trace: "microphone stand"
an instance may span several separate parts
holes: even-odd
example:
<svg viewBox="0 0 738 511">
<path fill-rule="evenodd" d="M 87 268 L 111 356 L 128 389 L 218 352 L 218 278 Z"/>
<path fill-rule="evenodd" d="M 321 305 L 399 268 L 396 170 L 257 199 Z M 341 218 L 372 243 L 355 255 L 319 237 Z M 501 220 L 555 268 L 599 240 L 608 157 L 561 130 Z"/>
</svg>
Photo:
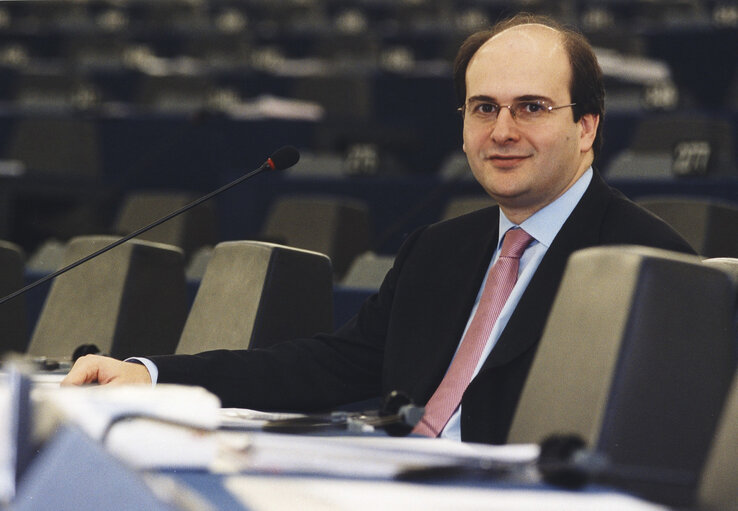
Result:
<svg viewBox="0 0 738 511">
<path fill-rule="evenodd" d="M 299 159 L 299 154 L 296 149 L 290 146 L 285 146 L 278 150 L 258 168 L 215 190 L 202 197 L 151 223 L 78 260 L 52 273 L 47 275 L 24 287 L 0 299 L 0 305 L 72 269 L 118 246 L 188 210 L 237 185 L 266 170 L 281 170 L 295 164 Z"/>
</svg>

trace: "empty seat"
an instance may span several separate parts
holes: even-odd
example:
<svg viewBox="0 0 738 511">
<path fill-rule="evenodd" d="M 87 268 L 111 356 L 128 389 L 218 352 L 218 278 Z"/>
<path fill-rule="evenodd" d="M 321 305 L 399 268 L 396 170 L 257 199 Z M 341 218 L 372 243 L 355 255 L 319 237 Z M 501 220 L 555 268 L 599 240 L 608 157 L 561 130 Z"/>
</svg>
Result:
<svg viewBox="0 0 738 511">
<path fill-rule="evenodd" d="M 465 154 L 461 151 L 453 151 L 448 154 L 440 166 L 438 173 L 443 180 L 452 181 L 470 181 L 474 179 L 474 177 Z"/>
<path fill-rule="evenodd" d="M 100 92 L 95 85 L 83 77 L 72 75 L 68 73 L 43 73 L 23 72 L 18 78 L 13 99 L 14 103 L 27 109 L 52 110 L 50 111 L 70 112 L 76 109 L 88 109 L 99 106 L 101 98 Z"/>
<path fill-rule="evenodd" d="M 187 259 L 197 248 L 208 245 L 214 245 L 217 241 L 216 213 L 212 202 L 205 202 L 142 234 L 138 238 L 172 245 L 182 248 Z M 127 235 L 183 207 L 196 199 L 195 195 L 187 192 L 171 191 L 138 191 L 129 193 L 124 199 L 120 207 L 114 230 L 117 234 Z"/>
<path fill-rule="evenodd" d="M 196 281 L 202 280 L 209 262 L 213 254 L 214 246 L 207 245 L 197 249 L 191 256 L 187 264 L 186 271 L 186 279 Z"/>
<path fill-rule="evenodd" d="M 720 269 L 731 275 L 734 280 L 738 283 L 738 258 L 726 257 L 718 257 L 714 258 L 703 259 L 703 263 L 706 264 L 711 265 Z"/>
<path fill-rule="evenodd" d="M 495 205 L 496 203 L 491 197 L 484 195 L 476 195 L 474 196 L 455 197 L 448 201 L 441 216 L 441 220 L 451 219 L 480 209 Z"/>
<path fill-rule="evenodd" d="M 25 353 L 28 343 L 26 299 L 23 294 L 0 305 L 0 350 L 0 354 L 11 351 L 19 353 Z M 18 245 L 5 241 L 0 241 L 0 299 L 22 288 L 24 284 L 24 252 Z"/>
<path fill-rule="evenodd" d="M 714 511 L 736 509 L 738 508 L 738 458 L 736 454 L 738 450 L 738 375 L 733 382 L 731 390 L 726 399 L 717 429 L 712 442 L 708 456 L 701 474 L 697 501 L 698 509 Z"/>
<path fill-rule="evenodd" d="M 186 318 L 186 299 L 183 255 L 181 250 L 173 246 L 138 240 L 131 240 L 61 275 L 54 280 L 34 331 L 28 351 L 30 355 L 69 359 L 79 345 L 94 344 L 103 352 L 117 358 L 139 355 L 168 354 L 174 352 Z M 103 236 L 81 236 L 68 241 L 63 265 L 68 265 L 106 246 L 117 238 Z"/>
<path fill-rule="evenodd" d="M 346 177 L 345 159 L 343 155 L 333 152 L 318 152 L 314 153 L 308 152 L 303 152 L 297 164 L 290 168 L 285 170 L 285 175 L 297 178 L 309 178 L 322 177 L 341 178 Z"/>
<path fill-rule="evenodd" d="M 335 276 L 340 279 L 345 273 L 355 257 L 369 249 L 371 232 L 368 206 L 362 201 L 350 198 L 309 196 L 287 196 L 278 198 L 272 205 L 267 215 L 262 232 L 263 239 L 273 240 L 291 246 L 326 254 L 331 260 Z"/>
<path fill-rule="evenodd" d="M 43 242 L 33 253 L 26 264 L 26 268 L 32 272 L 45 273 L 51 273 L 62 267 L 66 248 L 66 244 L 56 239 L 50 239 Z"/>
<path fill-rule="evenodd" d="M 213 251 L 177 347 L 177 353 L 195 353 L 212 349 L 242 349 L 267 346 L 280 341 L 332 330 L 333 323 L 332 288 L 332 275 L 329 260 L 325 255 L 275 244 L 253 241 L 232 241 L 218 244 Z"/>
<path fill-rule="evenodd" d="M 736 288 L 738 291 L 738 258 L 712 258 L 704 259 L 703 263 L 721 270 L 725 272 L 732 277 L 736 284 Z M 736 349 L 738 350 L 738 296 L 736 296 L 736 326 Z M 736 354 L 736 358 L 738 361 L 738 352 Z"/>
<path fill-rule="evenodd" d="M 699 254 L 705 257 L 738 257 L 738 206 L 729 203 L 711 199 L 680 197 L 653 197 L 640 197 L 637 202 L 667 222 L 685 238 Z"/>
<path fill-rule="evenodd" d="M 627 178 L 670 179 L 676 176 L 701 176 L 736 175 L 736 163 L 734 149 L 735 134 L 732 126 L 728 120 L 702 116 L 672 115 L 652 115 L 645 118 L 638 124 L 629 147 L 613 158 L 607 166 L 605 173 L 608 178 Z"/>
<path fill-rule="evenodd" d="M 605 463 L 596 481 L 608 483 L 669 505 L 689 505 L 696 494 L 696 481 L 704 463 L 723 403 L 735 371 L 735 283 L 724 272 L 701 263 L 699 258 L 651 248 L 622 246 L 588 248 L 571 255 L 513 418 L 508 441 L 515 443 L 538 442 L 554 434 L 579 435 L 591 452 L 602 457 Z"/>
<path fill-rule="evenodd" d="M 211 98 L 215 91 L 215 87 L 209 77 L 185 75 L 165 75 L 161 76 L 146 76 L 140 85 L 136 101 L 139 105 L 159 111 L 172 112 L 192 112 L 209 107 Z"/>
<path fill-rule="evenodd" d="M 290 97 L 316 102 L 324 107 L 328 118 L 334 118 L 369 119 L 372 113 L 372 96 L 370 80 L 364 76 L 354 73 L 349 74 L 329 74 L 305 76 L 296 80 L 290 93 Z"/>
<path fill-rule="evenodd" d="M 369 251 L 361 254 L 355 258 L 341 282 L 343 286 L 349 287 L 371 289 L 378 289 L 387 273 L 393 265 L 394 257 L 386 255 L 379 255 L 373 252 Z"/>
<path fill-rule="evenodd" d="M 27 171 L 79 177 L 97 178 L 102 168 L 102 158 L 97 127 L 92 120 L 69 118 L 48 118 L 34 117 L 19 120 L 14 126 L 7 149 L 9 159 L 22 161 Z"/>
</svg>

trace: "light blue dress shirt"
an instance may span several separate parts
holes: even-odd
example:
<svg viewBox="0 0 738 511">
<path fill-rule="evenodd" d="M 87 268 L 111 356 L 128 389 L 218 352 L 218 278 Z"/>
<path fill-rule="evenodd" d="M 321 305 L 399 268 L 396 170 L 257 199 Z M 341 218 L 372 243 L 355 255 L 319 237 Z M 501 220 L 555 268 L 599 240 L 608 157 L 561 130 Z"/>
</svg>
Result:
<svg viewBox="0 0 738 511">
<path fill-rule="evenodd" d="M 498 258 L 504 235 L 511 228 L 520 227 L 530 234 L 534 239 L 523 254 L 520 261 L 518 279 L 495 324 L 475 370 L 474 377 L 478 373 L 495 345 L 545 254 L 563 225 L 584 194 L 592 178 L 593 172 L 591 166 L 567 191 L 554 201 L 532 215 L 518 226 L 512 222 L 500 210 L 498 243 L 487 271 L 487 275 L 494 263 Z M 460 414 L 461 405 L 445 425 L 440 437 L 457 440 L 461 440 Z M 486 278 L 486 273 L 466 326 L 462 339 L 477 309 Z"/>
</svg>

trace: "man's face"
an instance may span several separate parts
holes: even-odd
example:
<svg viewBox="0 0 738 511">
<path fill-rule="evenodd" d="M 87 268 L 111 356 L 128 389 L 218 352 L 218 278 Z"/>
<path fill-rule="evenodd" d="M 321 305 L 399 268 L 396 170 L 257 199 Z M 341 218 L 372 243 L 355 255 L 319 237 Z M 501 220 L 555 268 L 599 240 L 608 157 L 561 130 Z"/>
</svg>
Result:
<svg viewBox="0 0 738 511">
<path fill-rule="evenodd" d="M 575 124 L 571 108 L 566 107 L 545 113 L 536 121 L 527 123 L 516 121 L 508 109 L 502 107 L 495 122 L 465 111 L 463 135 L 464 149 L 475 177 L 514 222 L 519 223 L 561 195 L 586 171 L 592 160 L 591 148 L 598 120 L 596 116 L 586 115 Z M 541 99 L 554 106 L 569 105 L 571 101 L 569 90 L 571 72 L 569 61 L 558 32 L 542 25 L 521 25 L 502 32 L 485 43 L 471 59 L 466 73 L 467 105 L 473 100 L 506 105 L 522 100 Z"/>
</svg>

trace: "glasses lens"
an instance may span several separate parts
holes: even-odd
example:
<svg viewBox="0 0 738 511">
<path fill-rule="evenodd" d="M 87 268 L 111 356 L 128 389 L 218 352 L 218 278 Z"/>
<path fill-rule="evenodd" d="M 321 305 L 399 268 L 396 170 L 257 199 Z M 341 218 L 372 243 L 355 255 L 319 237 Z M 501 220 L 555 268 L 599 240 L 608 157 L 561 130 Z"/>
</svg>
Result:
<svg viewBox="0 0 738 511">
<path fill-rule="evenodd" d="M 550 110 L 550 106 L 545 101 L 539 100 L 534 101 L 524 101 L 518 102 L 512 105 L 512 108 L 515 112 L 516 118 L 521 121 L 533 121 L 543 117 L 544 114 Z"/>
</svg>

